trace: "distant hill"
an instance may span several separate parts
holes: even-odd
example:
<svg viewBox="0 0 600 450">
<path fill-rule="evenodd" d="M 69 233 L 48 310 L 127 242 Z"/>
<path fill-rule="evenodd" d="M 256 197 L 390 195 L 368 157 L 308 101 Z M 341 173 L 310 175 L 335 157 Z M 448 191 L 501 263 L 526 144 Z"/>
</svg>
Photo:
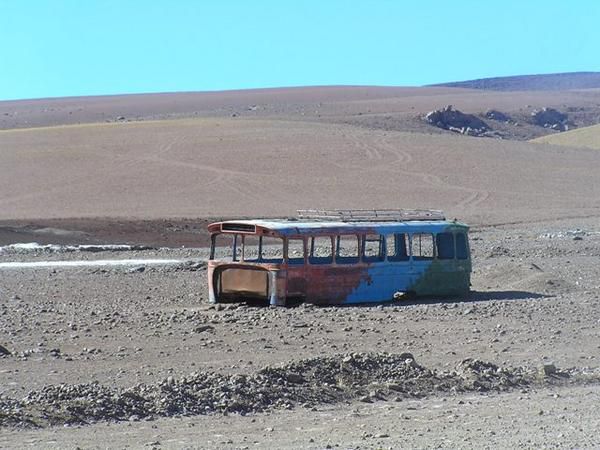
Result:
<svg viewBox="0 0 600 450">
<path fill-rule="evenodd" d="M 531 141 L 537 143 L 544 143 L 563 146 L 591 148 L 600 150 L 600 124 L 592 126 L 577 129 L 566 132 L 549 135 L 538 138 Z"/>
<path fill-rule="evenodd" d="M 487 90 L 502 91 L 549 91 L 579 89 L 600 88 L 600 72 L 574 72 L 572 73 L 565 73 L 515 76 L 487 78 L 456 82 L 436 84 L 430 86 L 447 87 L 452 87 Z"/>
</svg>

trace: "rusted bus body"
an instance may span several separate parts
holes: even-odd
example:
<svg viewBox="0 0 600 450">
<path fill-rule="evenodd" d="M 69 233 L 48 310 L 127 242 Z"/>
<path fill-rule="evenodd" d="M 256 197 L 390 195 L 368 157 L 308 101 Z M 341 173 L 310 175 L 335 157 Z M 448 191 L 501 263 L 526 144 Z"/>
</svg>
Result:
<svg viewBox="0 0 600 450">
<path fill-rule="evenodd" d="M 381 222 L 336 222 L 269 220 L 241 220 L 213 223 L 209 227 L 212 237 L 211 257 L 208 266 L 209 300 L 215 303 L 253 299 L 266 300 L 272 305 L 284 305 L 297 300 L 320 304 L 347 304 L 392 301 L 400 292 L 421 296 L 440 296 L 463 295 L 469 291 L 471 266 L 466 225 L 455 221 L 437 220 L 431 221 Z M 217 253 L 216 239 L 231 235 L 231 260 L 222 260 Z M 271 257 L 267 247 L 261 244 L 268 238 L 280 239 L 281 250 L 275 258 Z M 249 257 L 246 250 L 248 239 L 258 240 L 257 250 Z"/>
</svg>

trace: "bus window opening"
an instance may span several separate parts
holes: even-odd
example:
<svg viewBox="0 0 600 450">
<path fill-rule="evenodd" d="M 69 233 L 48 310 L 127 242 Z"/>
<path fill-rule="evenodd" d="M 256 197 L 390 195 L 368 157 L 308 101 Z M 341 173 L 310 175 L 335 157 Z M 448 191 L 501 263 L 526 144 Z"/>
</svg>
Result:
<svg viewBox="0 0 600 450">
<path fill-rule="evenodd" d="M 462 260 L 466 260 L 469 256 L 469 252 L 467 244 L 467 239 L 465 233 L 458 233 L 454 236 L 456 236 L 456 250 L 457 258 Z"/>
<path fill-rule="evenodd" d="M 364 236 L 363 247 L 363 260 L 366 262 L 374 262 L 383 261 L 385 257 L 384 246 L 384 239 L 382 235 L 376 234 L 369 234 Z"/>
<path fill-rule="evenodd" d="M 294 265 L 304 264 L 304 240 L 299 238 L 289 238 L 288 241 L 288 263 Z"/>
<path fill-rule="evenodd" d="M 411 238 L 412 246 L 412 255 L 414 260 L 429 260 L 433 259 L 434 255 L 434 246 L 433 235 L 429 233 L 417 233 L 412 235 L 412 240 Z"/>
<path fill-rule="evenodd" d="M 267 236 L 261 236 L 260 255 L 260 262 L 273 263 L 283 263 L 283 240 L 282 238 Z"/>
<path fill-rule="evenodd" d="M 406 234 L 402 233 L 397 233 L 386 236 L 386 243 L 387 255 L 388 261 L 408 261 L 409 257 L 408 240 Z"/>
<path fill-rule="evenodd" d="M 357 235 L 342 235 L 336 237 L 336 262 L 342 264 L 356 264 L 359 260 L 359 243 Z"/>
<path fill-rule="evenodd" d="M 310 264 L 330 264 L 333 262 L 332 239 L 328 236 L 316 236 L 310 238 L 310 253 L 309 260 Z"/>
<path fill-rule="evenodd" d="M 454 259 L 454 237 L 452 233 L 438 233 L 436 237 L 437 255 L 438 259 L 444 259 L 448 260 L 450 259 Z"/>
<path fill-rule="evenodd" d="M 217 234 L 213 236 L 211 243 L 211 249 L 210 258 L 211 260 L 230 261 L 238 261 L 241 254 L 241 247 L 240 249 L 241 240 L 237 234 Z"/>
</svg>

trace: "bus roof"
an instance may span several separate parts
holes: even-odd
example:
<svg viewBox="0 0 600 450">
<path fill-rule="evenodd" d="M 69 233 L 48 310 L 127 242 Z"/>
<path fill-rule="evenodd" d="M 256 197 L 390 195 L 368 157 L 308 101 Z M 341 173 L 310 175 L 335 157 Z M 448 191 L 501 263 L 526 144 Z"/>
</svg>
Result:
<svg viewBox="0 0 600 450">
<path fill-rule="evenodd" d="M 397 222 L 389 221 L 382 222 L 362 221 L 358 222 L 293 220 L 287 219 L 255 219 L 251 220 L 231 220 L 210 224 L 208 228 L 211 233 L 223 232 L 228 233 L 243 233 L 272 234 L 284 236 L 295 235 L 328 234 L 338 233 L 367 232 L 386 234 L 397 232 L 419 231 L 436 233 L 441 232 L 448 228 L 456 228 L 469 229 L 466 224 L 456 221 L 441 220 L 425 221 L 421 220 Z"/>
</svg>

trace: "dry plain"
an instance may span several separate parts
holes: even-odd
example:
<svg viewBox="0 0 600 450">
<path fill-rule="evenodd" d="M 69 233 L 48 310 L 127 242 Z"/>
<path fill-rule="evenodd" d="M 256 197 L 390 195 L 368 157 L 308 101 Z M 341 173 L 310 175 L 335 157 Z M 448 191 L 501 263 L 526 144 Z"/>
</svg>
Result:
<svg viewBox="0 0 600 450">
<path fill-rule="evenodd" d="M 525 119 L 532 109 L 547 106 L 574 110 L 574 120 L 589 126 L 600 106 L 599 90 L 512 93 L 443 88 L 321 88 L 228 93 L 109 97 L 0 103 L 3 130 L 0 134 L 0 244 L 37 240 L 49 243 L 138 243 L 179 248 L 100 253 L 2 250 L 0 262 L 124 258 L 206 258 L 204 225 L 209 218 L 240 216 L 283 216 L 308 207 L 433 207 L 473 224 L 473 294 L 467 299 L 433 299 L 378 307 L 273 309 L 242 306 L 215 309 L 207 304 L 203 264 L 140 268 L 0 269 L 0 342 L 13 353 L 1 358 L 0 382 L 2 399 L 0 446 L 6 447 L 307 448 L 598 448 L 597 429 L 600 269 L 600 151 L 562 142 L 558 145 L 524 141 L 552 132 L 523 123 L 501 139 L 467 137 L 428 126 L 419 116 L 447 104 L 471 114 L 495 108 Z M 258 402 L 252 392 L 234 393 L 249 404 L 247 414 L 226 413 L 217 405 L 198 415 L 159 406 L 184 392 L 193 376 L 230 382 L 235 374 L 253 377 L 265 366 L 285 368 L 302 359 L 307 367 L 303 387 L 285 384 L 286 404 L 280 397 Z M 352 364 L 364 357 L 385 376 L 376 379 L 350 371 L 344 385 L 326 386 L 313 367 L 349 357 Z M 395 355 L 410 352 L 423 384 L 398 391 L 382 351 Z M 143 383 L 154 403 L 133 413 L 112 399 Z M 431 377 L 454 373 L 459 379 L 453 389 L 426 384 Z M 464 360 L 469 358 L 500 366 L 490 372 L 464 369 Z M 99 386 L 110 390 L 93 414 L 86 403 L 98 401 Z M 76 397 L 84 385 L 92 397 Z M 472 377 L 487 387 L 475 390 Z M 210 395 L 224 395 L 219 384 Z M 65 393 L 50 388 L 63 384 Z"/>
</svg>

